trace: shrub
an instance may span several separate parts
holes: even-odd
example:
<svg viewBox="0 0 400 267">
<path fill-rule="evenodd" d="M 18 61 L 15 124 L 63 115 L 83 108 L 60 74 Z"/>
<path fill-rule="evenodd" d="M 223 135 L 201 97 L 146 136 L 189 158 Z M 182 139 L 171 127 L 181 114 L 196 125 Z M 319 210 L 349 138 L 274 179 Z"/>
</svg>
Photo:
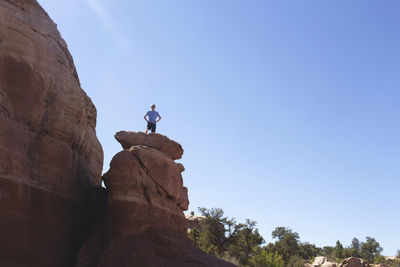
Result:
<svg viewBox="0 0 400 267">
<path fill-rule="evenodd" d="M 259 251 L 255 256 L 250 259 L 250 266 L 259 267 L 284 267 L 284 262 L 283 257 L 276 252 L 274 253 L 268 251 L 264 248 L 259 250 Z"/>
</svg>

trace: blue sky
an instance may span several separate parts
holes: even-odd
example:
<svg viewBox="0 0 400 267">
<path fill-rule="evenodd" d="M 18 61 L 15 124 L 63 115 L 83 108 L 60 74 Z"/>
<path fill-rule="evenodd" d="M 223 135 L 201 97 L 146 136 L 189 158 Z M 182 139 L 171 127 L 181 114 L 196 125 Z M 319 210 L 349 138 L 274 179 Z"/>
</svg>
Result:
<svg viewBox="0 0 400 267">
<path fill-rule="evenodd" d="M 83 88 L 91 98 L 98 110 L 97 132 L 105 153 L 104 172 L 113 155 L 122 149 L 112 136 L 119 130 L 144 131 L 143 116 L 153 102 L 164 119 L 158 124 L 159 131 L 182 144 L 185 150 L 182 162 L 185 166 L 184 183 L 189 189 L 190 211 L 202 207 L 222 207 L 227 215 L 242 221 L 246 218 L 255 219 L 266 241 L 271 241 L 271 231 L 277 226 L 287 226 L 298 232 L 302 240 L 321 245 L 334 245 L 337 239 L 347 246 L 355 236 L 362 240 L 367 236 L 375 237 L 383 247 L 385 255 L 393 255 L 400 246 L 399 208 L 400 168 L 399 119 L 400 111 L 400 28 L 400 1 L 344 0 L 271 1 L 257 0 L 171 0 L 167 1 L 131 0 L 108 1 L 104 0 L 38 0 L 57 24 L 74 58 Z"/>
</svg>

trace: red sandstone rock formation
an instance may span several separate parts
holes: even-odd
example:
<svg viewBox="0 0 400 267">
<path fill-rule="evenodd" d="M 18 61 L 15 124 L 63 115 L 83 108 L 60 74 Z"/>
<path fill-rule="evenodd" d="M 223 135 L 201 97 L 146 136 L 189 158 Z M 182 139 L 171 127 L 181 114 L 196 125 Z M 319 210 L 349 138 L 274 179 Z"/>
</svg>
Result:
<svg viewBox="0 0 400 267">
<path fill-rule="evenodd" d="M 100 188 L 103 153 L 95 132 L 96 120 L 96 110 L 90 99 L 81 88 L 72 58 L 54 23 L 35 0 L 0 0 L 0 259 L 0 266 L 15 267 L 74 267 L 79 250 L 78 266 L 114 267 L 135 266 L 232 266 L 227 263 L 205 254 L 193 245 L 187 236 L 186 222 L 183 212 L 189 205 L 187 190 L 183 185 L 181 173 L 184 169 L 183 165 L 173 161 L 182 157 L 183 150 L 180 145 L 164 136 L 151 134 L 119 132 L 116 137 L 126 149 L 117 154 L 104 178 L 109 191 L 109 203 L 104 203 L 105 189 Z M 107 216 L 100 220 L 100 210 L 107 205 Z"/>
<path fill-rule="evenodd" d="M 103 157 L 102 148 L 95 134 L 96 118 L 96 110 L 90 99 L 81 88 L 72 58 L 54 23 L 40 6 L 33 0 L 0 0 L 0 7 L 0 240 L 0 266 L 29 266 L 54 267 L 71 266 L 82 236 L 81 229 L 80 203 L 89 185 L 100 185 Z"/>
<path fill-rule="evenodd" d="M 109 193 L 108 207 L 106 220 L 100 223 L 80 252 L 78 264 L 79 267 L 140 266 L 234 266 L 212 256 L 207 255 L 192 244 L 187 235 L 187 223 L 183 211 L 188 209 L 187 189 L 183 185 L 181 173 L 184 169 L 182 165 L 175 163 L 171 155 L 135 142 L 135 145 L 116 154 L 111 162 L 109 170 L 103 177 Z M 159 134 L 150 134 L 144 139 L 146 144 L 154 144 L 164 139 L 164 145 L 170 147 L 171 151 L 181 150 L 180 145 Z M 125 139 L 138 140 L 142 137 L 143 133 L 132 133 Z"/>
<path fill-rule="evenodd" d="M 120 131 L 115 134 L 116 140 L 121 144 L 124 149 L 128 149 L 132 146 L 137 145 L 142 145 L 159 150 L 164 153 L 169 155 L 172 159 L 176 160 L 182 158 L 183 150 L 180 144 L 174 141 L 163 135 L 157 134 L 147 134 L 140 132 L 132 132 Z"/>
</svg>

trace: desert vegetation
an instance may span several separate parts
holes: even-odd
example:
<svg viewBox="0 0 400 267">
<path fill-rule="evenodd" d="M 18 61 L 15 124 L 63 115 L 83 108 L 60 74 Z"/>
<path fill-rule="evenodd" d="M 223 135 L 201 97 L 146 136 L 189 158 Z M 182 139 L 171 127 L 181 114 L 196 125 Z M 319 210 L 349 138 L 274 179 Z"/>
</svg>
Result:
<svg viewBox="0 0 400 267">
<path fill-rule="evenodd" d="M 192 227 L 188 233 L 190 238 L 194 244 L 207 253 L 211 254 L 240 266 L 293 267 L 302 267 L 308 263 L 312 263 L 315 257 L 320 256 L 326 257 L 329 261 L 339 263 L 349 257 L 355 257 L 364 259 L 370 264 L 380 264 L 381 266 L 400 267 L 400 251 L 398 251 L 396 258 L 386 258 L 380 254 L 383 250 L 378 241 L 371 237 L 367 237 L 362 242 L 357 238 L 353 238 L 351 244 L 345 246 L 338 240 L 334 246 L 319 247 L 314 244 L 306 242 L 302 242 L 298 233 L 286 227 L 279 226 L 274 229 L 271 234 L 274 242 L 266 243 L 264 239 L 260 234 L 255 221 L 247 219 L 245 222 L 241 223 L 234 218 L 230 218 L 224 215 L 224 211 L 219 208 L 198 208 L 201 216 L 197 227 Z"/>
</svg>

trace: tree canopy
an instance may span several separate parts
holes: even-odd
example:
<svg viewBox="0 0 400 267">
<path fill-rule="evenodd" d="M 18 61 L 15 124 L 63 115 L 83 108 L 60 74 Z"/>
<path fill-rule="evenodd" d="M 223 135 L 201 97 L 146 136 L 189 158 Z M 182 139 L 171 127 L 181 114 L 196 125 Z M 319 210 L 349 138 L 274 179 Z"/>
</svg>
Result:
<svg viewBox="0 0 400 267">
<path fill-rule="evenodd" d="M 352 240 L 350 245 L 346 247 L 338 240 L 334 246 L 330 246 L 318 247 L 314 244 L 306 242 L 301 242 L 300 235 L 289 228 L 281 226 L 277 227 L 272 231 L 271 235 L 273 242 L 265 244 L 265 241 L 260 234 L 255 221 L 247 219 L 242 223 L 237 222 L 236 218 L 230 218 L 224 215 L 224 211 L 219 208 L 199 208 L 199 211 L 204 218 L 200 223 L 200 227 L 191 229 L 188 234 L 193 243 L 207 253 L 211 254 L 233 263 L 239 266 L 270 267 L 304 267 L 306 262 L 312 262 L 316 256 L 326 256 L 330 261 L 341 262 L 344 258 L 353 257 L 361 257 L 370 263 L 380 263 L 387 267 L 400 267 L 400 249 L 397 254 L 398 260 L 392 261 L 386 260 L 381 254 L 383 250 L 379 243 L 373 238 L 368 236 L 365 240 L 361 242 L 355 236 Z"/>
</svg>

